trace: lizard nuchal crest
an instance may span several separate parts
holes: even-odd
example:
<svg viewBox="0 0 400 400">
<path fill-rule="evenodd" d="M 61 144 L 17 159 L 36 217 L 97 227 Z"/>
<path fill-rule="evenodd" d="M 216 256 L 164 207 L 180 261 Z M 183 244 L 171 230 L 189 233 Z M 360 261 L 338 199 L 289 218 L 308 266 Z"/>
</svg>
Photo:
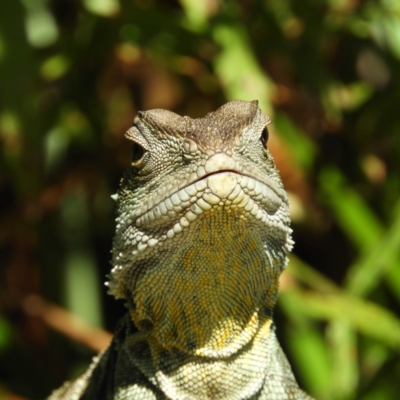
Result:
<svg viewBox="0 0 400 400">
<path fill-rule="evenodd" d="M 260 111 L 257 102 L 231 101 L 204 118 L 192 119 L 164 110 L 141 111 L 126 135 L 133 145 L 132 164 L 123 177 L 116 199 L 118 211 L 117 226 L 113 249 L 113 268 L 110 275 L 109 290 L 116 298 L 126 299 L 130 317 L 122 322 L 110 347 L 94 364 L 85 381 L 82 399 L 267 399 L 309 399 L 307 395 L 299 389 L 286 359 L 277 343 L 271 317 L 277 296 L 279 277 L 287 262 L 287 255 L 292 246 L 288 200 L 267 145 L 269 118 Z M 95 387 L 102 387 L 101 394 Z"/>
</svg>

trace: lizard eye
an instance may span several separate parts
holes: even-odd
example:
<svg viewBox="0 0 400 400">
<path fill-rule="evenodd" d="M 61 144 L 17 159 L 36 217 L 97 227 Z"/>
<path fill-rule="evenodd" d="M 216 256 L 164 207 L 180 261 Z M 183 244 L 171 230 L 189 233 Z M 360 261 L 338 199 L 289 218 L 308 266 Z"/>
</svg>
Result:
<svg viewBox="0 0 400 400">
<path fill-rule="evenodd" d="M 139 144 L 135 142 L 133 142 L 132 147 L 132 163 L 134 163 L 134 164 L 139 162 L 143 156 L 145 152 L 145 149 Z"/>
<path fill-rule="evenodd" d="M 264 129 L 262 131 L 260 139 L 264 148 L 266 149 L 267 148 L 267 144 L 269 136 L 269 133 L 267 127 L 264 127 Z"/>
</svg>

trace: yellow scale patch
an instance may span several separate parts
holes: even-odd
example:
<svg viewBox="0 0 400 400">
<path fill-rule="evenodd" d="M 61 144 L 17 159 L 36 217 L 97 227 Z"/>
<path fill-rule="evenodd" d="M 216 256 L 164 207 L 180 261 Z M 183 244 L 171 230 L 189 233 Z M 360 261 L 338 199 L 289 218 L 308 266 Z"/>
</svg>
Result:
<svg viewBox="0 0 400 400">
<path fill-rule="evenodd" d="M 186 230 L 165 245 L 171 250 L 165 256 L 168 262 L 160 262 L 161 268 L 147 268 L 139 278 L 134 295 L 134 301 L 137 307 L 133 314 L 135 322 L 140 326 L 140 321 L 150 319 L 154 324 L 150 334 L 153 343 L 167 350 L 177 348 L 188 353 L 210 357 L 225 356 L 233 354 L 252 339 L 265 321 L 270 319 L 259 309 L 272 308 L 276 298 L 279 271 L 271 271 L 260 239 L 254 232 L 254 227 L 241 217 L 242 211 L 228 213 L 224 206 L 202 215 Z M 179 247 L 180 253 L 174 252 Z"/>
</svg>

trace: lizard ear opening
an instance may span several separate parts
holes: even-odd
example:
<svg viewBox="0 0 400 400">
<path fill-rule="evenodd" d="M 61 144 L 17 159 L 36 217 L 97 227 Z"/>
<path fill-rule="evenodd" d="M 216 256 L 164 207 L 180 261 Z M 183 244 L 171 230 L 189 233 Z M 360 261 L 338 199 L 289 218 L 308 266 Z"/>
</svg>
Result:
<svg viewBox="0 0 400 400">
<path fill-rule="evenodd" d="M 264 127 L 264 129 L 262 131 L 260 139 L 262 144 L 265 149 L 267 148 L 267 144 L 269 136 L 269 133 L 267 127 Z"/>
</svg>

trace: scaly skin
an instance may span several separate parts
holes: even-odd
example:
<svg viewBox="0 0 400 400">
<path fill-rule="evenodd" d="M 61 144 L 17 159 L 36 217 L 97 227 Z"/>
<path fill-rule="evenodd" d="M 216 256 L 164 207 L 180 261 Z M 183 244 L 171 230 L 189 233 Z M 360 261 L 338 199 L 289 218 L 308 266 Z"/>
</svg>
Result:
<svg viewBox="0 0 400 400">
<path fill-rule="evenodd" d="M 272 314 L 276 301 L 279 277 L 287 262 L 287 254 L 292 246 L 288 200 L 272 158 L 266 146 L 268 117 L 262 114 L 256 102 L 232 101 L 203 118 L 193 119 L 162 110 L 141 111 L 126 136 L 133 142 L 133 162 L 123 179 L 117 196 L 118 216 L 113 249 L 113 266 L 108 289 L 117 298 L 125 299 L 129 313 L 119 324 L 113 341 L 107 351 L 95 360 L 84 376 L 54 392 L 50 399 L 90 399 L 139 400 L 162 399 L 187 400 L 204 399 L 263 399 L 267 400 L 310 399 L 298 386 L 275 336 Z"/>
</svg>

